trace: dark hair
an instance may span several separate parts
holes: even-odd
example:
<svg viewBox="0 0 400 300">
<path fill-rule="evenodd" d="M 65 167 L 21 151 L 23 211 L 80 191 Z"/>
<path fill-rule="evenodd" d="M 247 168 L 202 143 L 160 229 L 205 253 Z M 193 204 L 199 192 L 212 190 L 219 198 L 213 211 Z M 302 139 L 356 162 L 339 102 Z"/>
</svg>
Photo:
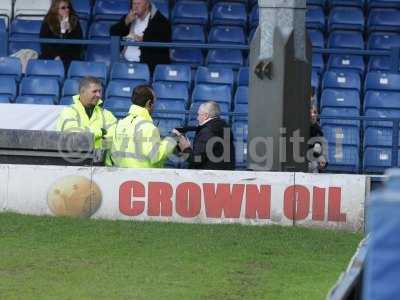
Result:
<svg viewBox="0 0 400 300">
<path fill-rule="evenodd" d="M 51 6 L 50 6 L 49 10 L 44 18 L 44 22 L 48 24 L 51 31 L 55 34 L 59 34 L 61 33 L 60 24 L 58 17 L 58 9 L 59 5 L 61 2 L 65 2 L 69 7 L 69 20 L 70 30 L 72 31 L 78 24 L 78 17 L 74 9 L 70 0 L 52 0 Z"/>
<path fill-rule="evenodd" d="M 149 103 L 153 103 L 154 99 L 154 93 L 152 87 L 149 85 L 138 85 L 133 91 L 131 100 L 133 104 L 143 107 L 145 107 L 146 103 L 150 100 L 152 101 Z"/>
<path fill-rule="evenodd" d="M 94 77 L 90 76 L 85 76 L 87 77 L 82 78 L 79 83 L 79 93 L 83 92 L 81 91 L 87 89 L 89 86 L 91 84 L 100 85 L 98 86 L 102 87 L 102 81 Z"/>
</svg>

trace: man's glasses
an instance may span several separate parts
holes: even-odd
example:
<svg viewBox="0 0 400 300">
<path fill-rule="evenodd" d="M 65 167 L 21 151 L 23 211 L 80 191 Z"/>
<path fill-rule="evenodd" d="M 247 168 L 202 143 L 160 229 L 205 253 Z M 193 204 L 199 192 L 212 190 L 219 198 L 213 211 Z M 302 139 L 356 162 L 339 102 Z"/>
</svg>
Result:
<svg viewBox="0 0 400 300">
<path fill-rule="evenodd" d="M 59 8 L 59 9 L 64 10 L 70 9 L 69 8 L 69 6 L 62 6 L 60 7 Z"/>
</svg>

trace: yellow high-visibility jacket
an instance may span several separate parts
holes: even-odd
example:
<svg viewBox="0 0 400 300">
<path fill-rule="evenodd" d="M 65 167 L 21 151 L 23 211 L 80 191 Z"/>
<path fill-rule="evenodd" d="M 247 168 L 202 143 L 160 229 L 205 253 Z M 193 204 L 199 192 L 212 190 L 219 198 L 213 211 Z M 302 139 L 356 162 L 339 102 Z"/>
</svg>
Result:
<svg viewBox="0 0 400 300">
<path fill-rule="evenodd" d="M 154 124 L 152 119 L 147 109 L 133 104 L 130 108 L 128 116 L 118 122 L 115 128 L 110 152 L 112 164 L 117 167 L 140 168 L 162 168 L 167 158 L 173 151 L 176 145 L 176 141 L 170 137 L 161 140 L 159 130 Z"/>
<path fill-rule="evenodd" d="M 57 122 L 57 130 L 67 132 L 81 132 L 90 131 L 94 136 L 94 145 L 96 149 L 103 149 L 107 148 L 105 145 L 107 139 L 110 139 L 113 131 L 113 127 L 115 127 L 117 120 L 111 112 L 101 107 L 102 100 L 99 100 L 94 109 L 91 117 L 89 119 L 84 107 L 80 101 L 79 95 L 75 95 L 73 98 L 74 103 L 61 112 Z M 102 140 L 102 128 L 107 130 L 107 135 Z"/>
</svg>

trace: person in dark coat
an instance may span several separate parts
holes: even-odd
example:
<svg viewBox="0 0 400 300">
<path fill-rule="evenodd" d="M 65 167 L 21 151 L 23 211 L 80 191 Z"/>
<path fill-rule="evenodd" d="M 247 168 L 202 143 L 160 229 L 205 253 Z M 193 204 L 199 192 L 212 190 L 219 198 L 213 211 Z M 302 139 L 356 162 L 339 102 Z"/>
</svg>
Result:
<svg viewBox="0 0 400 300">
<path fill-rule="evenodd" d="M 40 38 L 69 39 L 82 39 L 82 31 L 78 17 L 75 12 L 70 1 L 68 0 L 53 0 L 50 8 L 41 25 Z M 63 62 L 65 70 L 67 70 L 72 60 L 81 60 L 82 50 L 83 50 L 81 45 L 64 44 L 55 44 L 41 43 L 41 54 L 39 58 L 44 59 L 59 59 Z"/>
<path fill-rule="evenodd" d="M 324 150 L 324 144 L 323 139 L 324 135 L 318 121 L 318 112 L 316 107 L 312 106 L 310 110 L 310 138 L 313 138 L 315 140 L 310 147 L 312 151 L 312 156 L 309 162 L 309 172 L 314 173 L 319 173 L 325 171 L 327 165 L 326 154 Z"/>
<path fill-rule="evenodd" d="M 129 13 L 121 18 L 119 22 L 110 27 L 110 35 L 125 37 L 129 40 L 141 42 L 171 42 L 171 26 L 169 22 L 153 4 L 151 4 L 149 0 L 131 0 L 132 7 Z M 170 64 L 169 49 L 167 48 L 153 47 L 143 47 L 129 46 L 124 48 L 122 54 L 125 59 L 129 61 L 139 61 L 145 63 L 149 66 L 151 74 L 157 64 Z"/>
<path fill-rule="evenodd" d="M 189 168 L 194 169 L 223 170 L 234 170 L 235 166 L 235 152 L 232 132 L 229 126 L 224 120 L 220 118 L 220 109 L 218 104 L 213 101 L 209 101 L 200 105 L 198 110 L 197 117 L 199 124 L 195 131 L 196 131 L 192 147 L 188 139 L 177 129 L 175 129 L 171 132 L 178 136 L 178 146 L 182 153 L 187 154 L 187 161 L 189 164 Z"/>
</svg>

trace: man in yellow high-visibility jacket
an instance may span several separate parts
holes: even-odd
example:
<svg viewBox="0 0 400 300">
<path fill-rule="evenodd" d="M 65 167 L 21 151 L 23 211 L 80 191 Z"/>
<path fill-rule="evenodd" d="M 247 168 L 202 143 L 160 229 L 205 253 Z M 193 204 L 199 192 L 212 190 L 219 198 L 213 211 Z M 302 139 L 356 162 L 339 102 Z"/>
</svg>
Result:
<svg viewBox="0 0 400 300">
<path fill-rule="evenodd" d="M 91 132 L 94 136 L 94 147 L 97 149 L 107 149 L 106 142 L 112 132 L 112 128 L 116 126 L 117 120 L 111 112 L 101 107 L 102 99 L 101 101 L 102 86 L 101 81 L 93 77 L 88 76 L 81 80 L 79 86 L 79 95 L 73 96 L 73 104 L 72 104 L 61 112 L 57 122 L 57 130 L 65 132 Z"/>
<path fill-rule="evenodd" d="M 147 85 L 138 85 L 135 89 L 132 95 L 132 103 L 127 117 L 119 121 L 114 131 L 112 142 L 111 151 L 110 150 L 112 164 L 117 167 L 140 168 L 162 168 L 167 158 L 173 151 L 176 145 L 176 140 L 171 137 L 167 137 L 162 140 L 158 129 L 154 124 L 151 115 L 156 99 L 151 86 Z"/>
</svg>

